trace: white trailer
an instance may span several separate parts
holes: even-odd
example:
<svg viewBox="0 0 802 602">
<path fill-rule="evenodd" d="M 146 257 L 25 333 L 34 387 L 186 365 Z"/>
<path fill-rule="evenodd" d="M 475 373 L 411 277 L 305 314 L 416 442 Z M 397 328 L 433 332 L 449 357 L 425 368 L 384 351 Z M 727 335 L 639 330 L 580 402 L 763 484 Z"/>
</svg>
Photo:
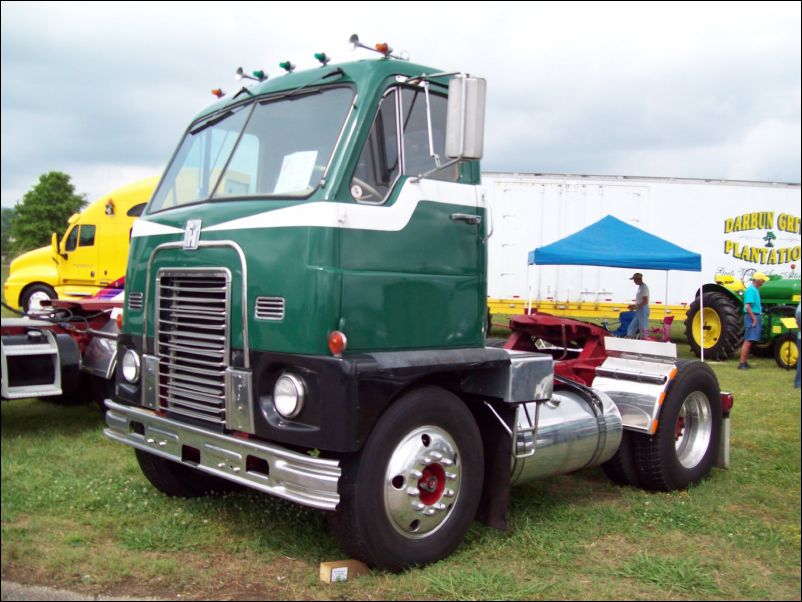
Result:
<svg viewBox="0 0 802 602">
<path fill-rule="evenodd" d="M 562 239 L 609 214 L 702 256 L 702 273 L 642 271 L 654 303 L 685 308 L 703 282 L 713 282 L 716 276 L 725 275 L 744 280 L 756 270 L 789 278 L 800 278 L 800 183 L 786 183 L 646 177 L 533 174 L 489 172 L 482 174 L 485 199 L 492 212 L 493 234 L 489 240 L 488 296 L 515 310 L 505 313 L 518 313 L 526 299 L 571 307 L 592 315 L 593 306 L 630 303 L 637 289 L 629 279 L 633 270 L 585 266 L 527 266 L 528 251 Z"/>
</svg>

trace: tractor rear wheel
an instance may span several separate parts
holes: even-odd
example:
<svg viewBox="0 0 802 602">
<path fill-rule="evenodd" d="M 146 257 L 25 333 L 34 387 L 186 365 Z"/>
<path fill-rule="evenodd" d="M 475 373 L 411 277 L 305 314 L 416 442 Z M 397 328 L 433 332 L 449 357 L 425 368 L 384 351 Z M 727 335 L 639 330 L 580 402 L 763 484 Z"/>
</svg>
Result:
<svg viewBox="0 0 802 602">
<path fill-rule="evenodd" d="M 702 317 L 698 296 L 691 305 L 686 315 L 685 328 L 685 334 L 692 351 L 700 357 L 702 344 L 706 358 L 719 361 L 725 360 L 738 350 L 743 340 L 743 324 L 741 312 L 736 300 L 725 293 L 717 291 L 704 292 L 704 308 L 703 312 L 704 322 L 704 335 L 700 337 Z"/>
</svg>

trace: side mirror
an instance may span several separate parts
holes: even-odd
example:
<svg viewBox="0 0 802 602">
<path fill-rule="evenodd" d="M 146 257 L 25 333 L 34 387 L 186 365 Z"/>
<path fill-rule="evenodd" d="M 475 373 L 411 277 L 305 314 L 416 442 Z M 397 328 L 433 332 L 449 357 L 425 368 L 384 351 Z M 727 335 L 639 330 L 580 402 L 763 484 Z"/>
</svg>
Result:
<svg viewBox="0 0 802 602">
<path fill-rule="evenodd" d="M 452 78 L 449 83 L 449 91 L 446 136 L 446 156 L 452 159 L 481 159 L 483 152 L 483 148 L 486 95 L 486 79 L 473 77 L 461 74 Z"/>
<path fill-rule="evenodd" d="M 68 255 L 62 250 L 62 246 L 64 241 L 63 239 L 60 244 L 58 237 L 56 233 L 52 233 L 51 240 L 51 248 L 54 258 L 60 257 L 64 259 L 68 259 Z"/>
</svg>

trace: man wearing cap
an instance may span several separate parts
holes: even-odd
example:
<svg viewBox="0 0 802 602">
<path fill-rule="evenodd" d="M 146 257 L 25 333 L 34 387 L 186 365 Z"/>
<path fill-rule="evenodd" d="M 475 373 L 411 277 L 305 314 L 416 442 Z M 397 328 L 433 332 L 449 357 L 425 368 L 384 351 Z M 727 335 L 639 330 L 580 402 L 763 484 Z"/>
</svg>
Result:
<svg viewBox="0 0 802 602">
<path fill-rule="evenodd" d="M 761 313 L 762 311 L 759 289 L 769 278 L 763 272 L 755 272 L 752 277 L 752 284 L 746 290 L 743 297 L 744 305 L 744 341 L 740 355 L 740 361 L 738 369 L 748 369 L 752 367 L 747 363 L 752 343 L 761 341 L 762 329 Z"/>
<path fill-rule="evenodd" d="M 635 316 L 628 326 L 626 338 L 635 338 L 640 333 L 644 333 L 647 329 L 650 310 L 649 307 L 649 290 L 647 286 L 643 281 L 643 275 L 640 273 L 636 273 L 630 278 L 638 287 L 636 295 L 635 304 L 629 305 L 627 309 L 635 311 Z"/>
</svg>

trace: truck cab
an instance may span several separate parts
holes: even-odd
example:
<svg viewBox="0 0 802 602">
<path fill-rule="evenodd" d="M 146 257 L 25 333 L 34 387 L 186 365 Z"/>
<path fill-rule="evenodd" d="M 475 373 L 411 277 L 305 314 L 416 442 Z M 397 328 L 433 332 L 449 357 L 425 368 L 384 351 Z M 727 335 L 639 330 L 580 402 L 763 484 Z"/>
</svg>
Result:
<svg viewBox="0 0 802 602">
<path fill-rule="evenodd" d="M 706 477 L 719 446 L 722 413 L 717 382 L 708 367 L 676 370 L 673 357 L 650 347 L 633 352 L 634 340 L 618 350 L 604 390 L 555 380 L 553 355 L 539 352 L 531 338 L 520 337 L 527 350 L 486 347 L 486 242 L 491 230 L 480 184 L 479 164 L 484 126 L 484 80 L 394 59 L 384 45 L 381 58 L 321 67 L 255 83 L 214 104 L 191 122 L 132 236 L 114 396 L 106 401 L 106 437 L 134 448 L 141 471 L 156 488 L 171 496 L 195 496 L 240 485 L 331 513 L 334 532 L 345 552 L 374 566 L 395 570 L 443 559 L 459 545 L 475 517 L 503 529 L 511 483 L 605 463 L 622 453 L 621 465 L 632 465 L 631 441 L 643 446 L 658 438 L 661 446 L 674 450 L 677 433 L 686 433 L 669 458 L 670 475 L 659 462 L 642 470 L 652 488 L 681 488 Z M 628 401 L 628 426 L 639 432 L 624 439 L 622 414 L 612 397 Z M 673 411 L 657 435 L 658 416 Z M 596 340 L 585 349 L 604 349 Z"/>
<path fill-rule="evenodd" d="M 71 216 L 64 234 L 59 241 L 55 232 L 51 245 L 25 253 L 12 261 L 8 278 L 4 286 L 4 297 L 10 305 L 27 311 L 46 299 L 79 299 L 89 297 L 124 276 L 132 225 L 142 212 L 158 181 L 158 177 L 152 177 L 111 192 L 92 203 L 80 213 Z"/>
</svg>

